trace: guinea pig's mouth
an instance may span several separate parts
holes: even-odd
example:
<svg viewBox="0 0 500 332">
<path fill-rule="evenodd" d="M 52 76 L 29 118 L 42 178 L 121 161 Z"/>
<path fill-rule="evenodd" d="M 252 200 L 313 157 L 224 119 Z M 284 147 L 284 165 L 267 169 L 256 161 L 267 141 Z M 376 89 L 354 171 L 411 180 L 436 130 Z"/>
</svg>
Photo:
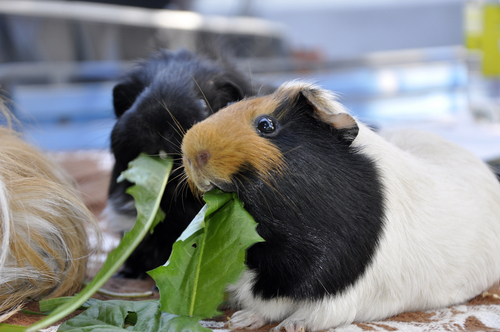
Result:
<svg viewBox="0 0 500 332">
<path fill-rule="evenodd" d="M 236 186 L 231 182 L 222 181 L 216 180 L 211 180 L 213 181 L 206 180 L 208 189 L 206 190 L 202 189 L 205 191 L 209 191 L 215 188 L 217 188 L 225 192 L 236 192 Z"/>
<path fill-rule="evenodd" d="M 215 188 L 217 188 L 225 192 L 236 192 L 236 187 L 233 183 L 224 181 L 222 180 L 215 180 L 203 179 L 203 180 L 196 182 L 196 186 L 199 190 L 203 192 L 207 192 Z"/>
<path fill-rule="evenodd" d="M 236 187 L 231 179 L 229 180 L 221 179 L 208 172 L 210 174 L 204 174 L 200 168 L 193 165 L 190 158 L 183 158 L 183 163 L 188 180 L 192 189 L 196 187 L 199 191 L 203 192 L 207 192 L 215 188 L 217 188 L 225 192 L 236 192 Z"/>
</svg>

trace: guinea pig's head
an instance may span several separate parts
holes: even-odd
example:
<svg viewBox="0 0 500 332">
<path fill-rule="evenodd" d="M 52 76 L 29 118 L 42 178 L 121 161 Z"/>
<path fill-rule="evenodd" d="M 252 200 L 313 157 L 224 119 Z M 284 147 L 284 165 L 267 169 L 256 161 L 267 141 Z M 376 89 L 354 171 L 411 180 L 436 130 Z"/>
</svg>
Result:
<svg viewBox="0 0 500 332">
<path fill-rule="evenodd" d="M 151 57 L 141 62 L 113 88 L 113 103 L 117 121 L 111 135 L 111 147 L 117 162 L 125 166 L 142 152 L 153 155 L 164 154 L 179 154 L 183 134 L 195 123 L 201 121 L 227 104 L 241 99 L 247 94 L 252 94 L 245 78 L 223 61 L 218 62 L 184 50 L 174 52 L 162 49 Z"/>
<path fill-rule="evenodd" d="M 204 192 L 216 187 L 226 191 L 237 191 L 245 188 L 245 184 L 251 179 L 271 185 L 279 177 L 283 177 L 299 166 L 307 167 L 307 163 L 316 163 L 324 158 L 324 154 L 330 152 L 330 145 L 337 146 L 336 150 L 349 147 L 357 135 L 359 129 L 356 122 L 335 99 L 332 94 L 311 84 L 292 82 L 283 85 L 272 95 L 247 99 L 229 106 L 204 121 L 197 124 L 186 133 L 182 144 L 183 162 L 190 186 Z"/>
</svg>

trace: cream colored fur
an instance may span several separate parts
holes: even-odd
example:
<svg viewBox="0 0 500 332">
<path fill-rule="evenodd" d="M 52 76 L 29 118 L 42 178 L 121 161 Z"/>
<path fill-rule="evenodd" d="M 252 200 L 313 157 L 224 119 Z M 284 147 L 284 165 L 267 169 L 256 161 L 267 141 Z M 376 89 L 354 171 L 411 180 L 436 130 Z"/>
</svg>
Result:
<svg viewBox="0 0 500 332">
<path fill-rule="evenodd" d="M 94 217 L 84 204 L 65 174 L 41 153 L 21 139 L 15 131 L 4 127 L 0 127 L 0 236 L 1 240 L 0 251 L 0 321 L 5 320 L 23 305 L 28 298 L 36 299 L 42 296 L 46 298 L 71 295 L 80 288 L 85 273 L 87 260 L 89 253 L 85 225 L 97 231 Z M 6 111 L 1 111 L 4 116 L 10 117 Z"/>
</svg>

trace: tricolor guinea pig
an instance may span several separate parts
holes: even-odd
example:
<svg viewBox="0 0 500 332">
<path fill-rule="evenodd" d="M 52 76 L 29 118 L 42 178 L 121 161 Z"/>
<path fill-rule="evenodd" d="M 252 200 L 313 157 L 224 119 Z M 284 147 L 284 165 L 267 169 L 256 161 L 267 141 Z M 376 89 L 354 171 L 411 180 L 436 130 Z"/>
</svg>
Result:
<svg viewBox="0 0 500 332">
<path fill-rule="evenodd" d="M 190 184 L 202 193 L 216 187 L 226 191 L 236 192 L 258 224 L 257 231 L 266 241 L 252 246 L 247 252 L 247 269 L 236 284 L 229 286 L 232 305 L 239 309 L 229 323 L 232 328 L 257 328 L 269 322 L 280 322 L 275 331 L 316 331 L 350 323 L 381 319 L 406 311 L 425 310 L 461 303 L 481 293 L 500 279 L 500 184 L 488 167 L 471 153 L 435 135 L 409 130 L 378 134 L 354 118 L 337 102 L 332 94 L 314 85 L 297 82 L 283 84 L 273 95 L 246 99 L 222 110 L 194 126 L 186 133 L 182 145 L 184 167 Z"/>
<path fill-rule="evenodd" d="M 133 199 L 126 191 L 132 184 L 127 181 L 117 182 L 119 175 L 128 168 L 128 164 L 142 152 L 152 155 L 172 155 L 175 160 L 172 173 L 161 202 L 161 207 L 167 216 L 165 221 L 156 226 L 154 233 L 147 236 L 127 260 L 120 274 L 125 277 L 144 277 L 146 271 L 153 269 L 165 263 L 170 255 L 172 245 L 200 209 L 202 205 L 200 200 L 194 197 L 189 190 L 183 192 L 178 186 L 181 162 L 180 153 L 180 146 L 184 133 L 195 123 L 201 121 L 227 104 L 255 94 L 262 86 L 253 86 L 250 79 L 238 71 L 228 58 L 216 54 L 213 50 L 207 49 L 202 55 L 183 50 L 176 51 L 160 50 L 136 65 L 113 89 L 113 103 L 117 121 L 111 133 L 111 149 L 116 160 L 112 173 L 109 190 L 109 199 L 105 214 L 111 229 L 117 232 L 127 231 L 132 228 L 136 219 L 136 212 Z"/>
</svg>

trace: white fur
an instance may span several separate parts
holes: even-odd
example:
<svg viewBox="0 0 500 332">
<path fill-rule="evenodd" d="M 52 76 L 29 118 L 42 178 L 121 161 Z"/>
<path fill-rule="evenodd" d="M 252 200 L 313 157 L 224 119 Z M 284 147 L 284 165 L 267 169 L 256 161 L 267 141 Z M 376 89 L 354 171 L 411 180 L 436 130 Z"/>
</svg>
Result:
<svg viewBox="0 0 500 332">
<path fill-rule="evenodd" d="M 109 199 L 106 206 L 103 211 L 102 215 L 107 222 L 106 225 L 109 231 L 116 233 L 126 232 L 130 231 L 133 227 L 136 221 L 137 217 L 136 215 L 132 216 L 126 214 L 122 214 L 117 211 L 116 207 L 117 203 L 113 199 Z M 134 207 L 134 201 L 130 201 L 124 208 Z"/>
<path fill-rule="evenodd" d="M 378 135 L 362 124 L 358 123 L 360 131 L 353 144 L 374 160 L 381 174 L 386 201 L 383 234 L 372 263 L 362 277 L 351 287 L 336 296 L 328 296 L 319 301 L 293 301 L 285 299 L 264 300 L 252 295 L 254 272 L 246 271 L 238 283 L 230 288 L 233 302 L 238 304 L 243 310 L 235 315 L 237 323 L 232 323 L 232 328 L 242 328 L 249 325 L 255 328 L 269 322 L 283 321 L 276 330 L 298 331 L 302 328 L 315 331 L 350 323 L 354 321 L 367 321 L 385 318 L 405 311 L 424 310 L 448 306 L 466 301 L 486 290 L 500 279 L 500 184 L 485 164 L 469 152 L 435 135 L 411 130 L 385 133 Z M 325 103 L 332 97 L 324 94 L 321 102 Z M 329 112 L 337 113 L 333 101 Z M 316 88 L 310 85 L 300 85 L 304 88 Z"/>
<path fill-rule="evenodd" d="M 10 232 L 11 222 L 10 211 L 6 208 L 1 208 L 1 220 L 5 220 L 1 225 L 2 240 L 0 249 L 0 272 L 8 259 L 9 248 L 10 244 Z M 8 195 L 3 179 L 0 179 L 0 207 L 8 207 Z"/>
</svg>

